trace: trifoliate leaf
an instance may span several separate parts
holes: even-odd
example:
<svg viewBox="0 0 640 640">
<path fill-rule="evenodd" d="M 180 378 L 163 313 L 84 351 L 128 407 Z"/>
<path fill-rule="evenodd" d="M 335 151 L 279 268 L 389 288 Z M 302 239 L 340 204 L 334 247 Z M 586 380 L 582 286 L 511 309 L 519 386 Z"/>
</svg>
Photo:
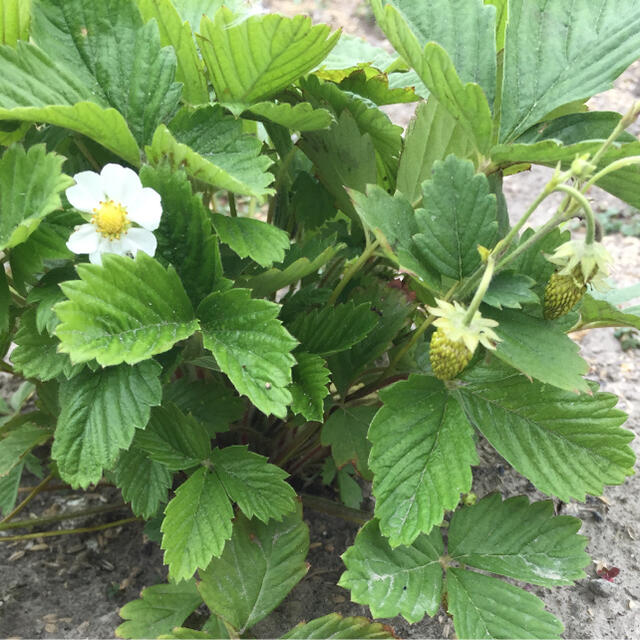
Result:
<svg viewBox="0 0 640 640">
<path fill-rule="evenodd" d="M 121 489 L 124 500 L 130 503 L 133 513 L 146 519 L 157 513 L 159 506 L 167 501 L 169 489 L 172 483 L 173 474 L 162 464 L 154 461 L 137 448 L 133 447 L 127 451 L 121 453 L 114 470 L 116 486 Z"/>
<path fill-rule="evenodd" d="M 449 396 L 443 384 L 434 378 L 415 375 L 380 392 L 383 405 L 372 421 L 368 436 L 372 444 L 369 465 L 374 476 L 373 493 L 376 498 L 375 514 L 380 521 L 380 529 L 393 547 L 412 544 L 419 534 L 430 532 L 432 527 L 442 521 L 445 511 L 456 508 L 461 493 L 471 490 L 471 465 L 478 463 L 473 438 L 473 431 L 457 402 Z"/>
<path fill-rule="evenodd" d="M 4 478 L 11 472 L 13 468 L 22 463 L 23 460 L 34 447 L 44 443 L 52 436 L 50 432 L 34 424 L 28 422 L 14 429 L 0 439 L 0 478 Z"/>
<path fill-rule="evenodd" d="M 151 459 L 162 464 L 171 470 L 175 471 L 189 468 L 198 464 L 209 456 L 211 450 L 209 433 L 201 423 L 191 416 L 186 416 L 174 405 L 170 405 L 154 408 L 146 429 L 137 433 L 135 439 L 135 445 L 146 452 Z"/>
<path fill-rule="evenodd" d="M 305 561 L 309 543 L 308 529 L 302 518 L 301 507 L 296 511 L 279 522 L 272 521 L 266 524 L 238 515 L 234 523 L 232 537 L 228 542 L 221 557 L 213 560 L 206 569 L 199 572 L 201 580 L 197 586 L 208 608 L 242 633 L 268 615 L 304 576 L 309 568 Z"/>
<path fill-rule="evenodd" d="M 457 636 L 462 639 L 485 638 L 489 639 L 510 638 L 545 639 L 559 639 L 564 626 L 554 616 L 544 610 L 544 604 L 540 599 L 531 593 L 495 578 L 462 569 L 449 567 L 446 574 L 449 613 L 453 615 L 454 625 Z"/>
<path fill-rule="evenodd" d="M 408 127 L 398 169 L 397 188 L 411 203 L 422 198 L 422 183 L 431 177 L 431 171 L 434 163 L 439 160 L 443 160 L 451 154 L 463 159 L 468 156 L 472 148 L 472 143 L 460 124 L 433 96 L 426 101 L 418 105 L 415 115 Z"/>
<path fill-rule="evenodd" d="M 478 246 L 492 248 L 497 236 L 497 212 L 495 195 L 490 193 L 488 180 L 484 174 L 476 173 L 473 164 L 451 154 L 446 160 L 434 162 L 432 170 L 432 178 L 423 184 L 423 208 L 415 211 L 418 234 L 413 236 L 414 254 L 437 272 L 455 280 L 460 280 L 472 274 L 481 263 Z"/>
<path fill-rule="evenodd" d="M 437 527 L 428 535 L 420 534 L 410 546 L 392 548 L 387 538 L 380 533 L 377 521 L 371 520 L 359 531 L 354 544 L 341 556 L 347 568 L 337 584 L 350 590 L 352 601 L 369 606 L 374 618 L 401 616 L 411 623 L 420 621 L 427 612 L 432 617 L 440 609 L 443 574 L 440 559 L 444 552 L 442 536 Z"/>
<path fill-rule="evenodd" d="M 44 145 L 34 145 L 26 151 L 22 146 L 15 145 L 4 152 L 0 160 L 0 192 L 3 196 L 0 200 L 0 250 L 13 247 L 25 241 L 38 226 L 42 218 L 54 210 L 61 207 L 60 192 L 73 184 L 73 180 L 62 172 L 63 157 L 53 153 L 47 153 Z"/>
<path fill-rule="evenodd" d="M 161 403 L 160 366 L 152 360 L 134 366 L 122 365 L 99 370 L 93 372 L 86 369 L 74 378 L 60 384 L 60 412 L 54 437 L 52 456 L 56 462 L 62 479 L 73 486 L 86 488 L 89 484 L 99 482 L 104 469 L 111 469 L 115 463 L 120 450 L 129 448 L 137 429 L 144 429 L 149 419 L 150 407 Z"/>
<path fill-rule="evenodd" d="M 212 221 L 221 241 L 227 245 L 242 258 L 250 257 L 263 267 L 269 267 L 275 262 L 281 262 L 285 256 L 285 252 L 289 247 L 290 243 L 288 234 L 272 225 L 257 219 L 242 217 L 231 217 L 219 214 L 213 214 Z"/>
<path fill-rule="evenodd" d="M 323 358 L 315 354 L 307 353 L 303 351 L 296 351 L 295 356 L 297 363 L 292 371 L 292 383 L 289 388 L 293 399 L 291 406 L 293 412 L 304 416 L 308 421 L 322 421 L 323 417 L 324 398 L 329 394 L 330 373 Z"/>
<path fill-rule="evenodd" d="M 472 382 L 460 390 L 463 405 L 470 419 L 502 456 L 540 490 L 568 502 L 572 497 L 584 501 L 586 493 L 601 495 L 604 484 L 619 484 L 632 473 L 635 457 L 627 444 L 634 436 L 619 426 L 625 422 L 626 414 L 614 408 L 618 399 L 614 395 L 595 392 L 589 388 L 590 394 L 578 394 L 527 380 L 523 375 L 498 374 L 491 379 L 474 381 L 471 373 L 468 378 Z"/>
<path fill-rule="evenodd" d="M 89 0 L 35 0 L 31 36 L 35 43 L 53 59 L 76 76 L 83 85 L 91 89 L 92 101 L 104 102 L 124 115 L 131 131 L 140 145 L 149 143 L 156 127 L 170 118 L 177 108 L 182 88 L 181 84 L 175 83 L 176 59 L 174 50 L 170 47 L 161 48 L 158 24 L 154 21 L 144 24 L 135 4 L 129 0 L 111 0 L 108 4 Z"/>
<path fill-rule="evenodd" d="M 165 165 L 155 169 L 146 165 L 140 170 L 140 178 L 144 187 L 150 187 L 160 194 L 162 201 L 162 215 L 159 227 L 155 233 L 158 240 L 157 256 L 161 258 L 176 269 L 193 304 L 197 305 L 203 298 L 214 290 L 216 281 L 222 277 L 222 272 L 217 241 L 212 232 L 209 214 L 204 205 L 200 194 L 194 194 L 186 175 L 180 171 L 174 171 Z"/>
<path fill-rule="evenodd" d="M 177 342 L 190 336 L 199 327 L 190 302 L 178 276 L 172 268 L 166 270 L 156 261 L 143 252 L 138 252 L 135 259 L 113 254 L 104 254 L 103 265 L 81 264 L 76 268 L 81 279 L 62 283 L 61 288 L 69 300 L 58 304 L 55 309 L 61 322 L 55 330 L 61 342 L 60 351 L 69 354 L 73 362 L 85 362 L 94 358 L 103 366 L 123 363 L 134 364 L 169 349 Z"/>
<path fill-rule="evenodd" d="M 218 100 L 222 102 L 237 102 L 249 104 L 272 96 L 300 78 L 322 61 L 339 39 L 338 31 L 329 37 L 330 27 L 323 25 L 312 26 L 310 17 L 300 15 L 290 18 L 275 14 L 252 16 L 238 22 L 233 12 L 224 6 L 217 12 L 212 20 L 204 18 L 200 25 L 199 45 Z"/>
<path fill-rule="evenodd" d="M 303 350 L 325 356 L 345 350 L 364 339 L 377 323 L 377 316 L 366 302 L 356 306 L 352 301 L 347 303 L 324 307 L 298 316 L 290 325 L 291 332 L 301 342 Z"/>
<path fill-rule="evenodd" d="M 20 372 L 27 378 L 37 378 L 42 381 L 54 379 L 61 375 L 70 378 L 79 373 L 83 366 L 82 364 L 73 365 L 67 354 L 57 352 L 61 341 L 46 333 L 39 333 L 36 324 L 36 311 L 32 309 L 27 309 L 20 318 L 20 327 L 14 337 L 16 347 L 11 354 L 11 358 L 16 370 Z"/>
<path fill-rule="evenodd" d="M 272 518 L 280 520 L 283 515 L 293 510 L 295 506 L 295 491 L 284 479 L 289 475 L 278 466 L 268 463 L 267 458 L 258 454 L 248 451 L 247 447 L 237 445 L 214 450 L 210 458 L 214 471 L 220 480 L 230 499 L 237 503 L 244 514 L 249 518 L 255 517 L 265 522 Z"/>
<path fill-rule="evenodd" d="M 321 443 L 325 446 L 331 446 L 332 455 L 337 467 L 341 468 L 351 462 L 363 477 L 369 481 L 372 477 L 368 466 L 368 462 L 371 444 L 367 439 L 367 433 L 371 422 L 377 411 L 377 407 L 368 406 L 337 408 L 329 417 L 323 426 L 321 434 Z"/>
<path fill-rule="evenodd" d="M 55 62 L 44 52 L 33 44 L 18 41 L 16 49 L 9 47 L 0 47 L 0 61 L 3 71 L 0 77 L 0 120 L 18 120 L 28 122 L 41 122 L 67 128 L 84 134 L 135 166 L 140 163 L 140 154 L 137 143 L 122 114 L 91 92 L 90 84 L 85 84 L 70 71 Z"/>
<path fill-rule="evenodd" d="M 583 569 L 590 561 L 589 556 L 583 551 L 588 539 L 577 534 L 582 521 L 568 516 L 555 516 L 552 501 L 530 503 L 524 495 L 502 501 L 498 494 L 491 494 L 473 506 L 464 508 L 455 512 L 448 528 L 448 555 L 461 564 L 535 584 L 546 586 L 569 584 L 586 576 Z"/>
<path fill-rule="evenodd" d="M 505 307 L 519 309 L 525 304 L 534 304 L 539 302 L 539 298 L 531 289 L 537 282 L 529 277 L 521 274 L 505 271 L 496 275 L 492 280 L 490 285 L 483 298 L 483 302 L 499 309 Z"/>
<path fill-rule="evenodd" d="M 207 567 L 214 556 L 219 558 L 232 531 L 233 508 L 217 475 L 203 467 L 194 472 L 176 491 L 175 497 L 167 505 L 161 528 L 163 535 L 161 548 L 165 550 L 164 562 L 169 565 L 169 576 L 172 581 L 179 581 L 191 578 L 195 571 Z"/>
<path fill-rule="evenodd" d="M 581 391 L 588 392 L 588 384 L 582 376 L 588 372 L 588 365 L 578 354 L 579 348 L 555 323 L 534 317 L 522 312 L 504 309 L 499 312 L 493 309 L 485 308 L 482 315 L 497 320 L 499 324 L 494 330 L 500 339 L 494 352 L 497 358 L 519 371 L 544 383 L 575 392 Z"/>
<path fill-rule="evenodd" d="M 193 111 L 182 110 L 172 121 L 170 129 L 162 125 L 157 128 L 150 146 L 145 149 L 149 161 L 155 165 L 166 162 L 175 170 L 184 169 L 189 176 L 221 189 L 227 189 L 233 192 L 259 197 L 273 193 L 269 186 L 273 180 L 273 175 L 267 171 L 272 161 L 261 152 L 262 145 L 256 137 L 244 133 L 241 121 L 227 114 L 219 105 L 203 107 Z"/>
<path fill-rule="evenodd" d="M 203 300 L 198 309 L 198 316 L 201 320 L 204 346 L 213 353 L 222 371 L 227 374 L 238 392 L 248 397 L 262 413 L 284 417 L 292 398 L 287 388 L 291 381 L 291 369 L 296 362 L 290 352 L 296 345 L 296 341 L 276 318 L 280 307 L 270 301 L 253 299 L 248 289 L 232 289 L 227 291 L 214 293 Z"/>
<path fill-rule="evenodd" d="M 343 618 L 340 614 L 332 613 L 305 623 L 301 623 L 282 636 L 282 640 L 314 640 L 343 639 L 383 639 L 396 637 L 391 628 L 380 623 L 375 623 L 363 617 L 349 617 Z"/>
<path fill-rule="evenodd" d="M 155 637 L 163 633 L 168 633 L 176 626 L 182 624 L 191 613 L 201 604 L 202 600 L 195 585 L 195 580 L 173 584 L 159 584 L 148 587 L 142 591 L 141 598 L 130 602 L 120 609 L 120 615 L 125 621 L 116 630 L 117 637 L 131 639 Z"/>
</svg>

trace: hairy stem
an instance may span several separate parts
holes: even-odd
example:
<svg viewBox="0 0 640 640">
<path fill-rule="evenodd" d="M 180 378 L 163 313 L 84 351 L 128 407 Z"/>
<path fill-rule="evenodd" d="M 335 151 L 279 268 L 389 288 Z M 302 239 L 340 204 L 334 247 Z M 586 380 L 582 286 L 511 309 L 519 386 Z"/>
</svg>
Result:
<svg viewBox="0 0 640 640">
<path fill-rule="evenodd" d="M 349 265 L 345 271 L 342 278 L 337 285 L 328 301 L 328 305 L 333 305 L 346 286 L 357 272 L 363 267 L 379 245 L 379 241 L 375 239 L 375 241 L 367 245 L 365 249 L 358 259 Z"/>
<path fill-rule="evenodd" d="M 328 499 L 307 494 L 300 494 L 304 507 L 330 515 L 351 522 L 362 525 L 369 521 L 373 517 L 373 513 L 351 508 L 340 504 Z"/>
<path fill-rule="evenodd" d="M 10 521 L 28 505 L 46 486 L 55 476 L 51 473 L 46 477 L 37 485 L 33 488 L 23 501 L 18 504 L 9 514 L 0 521 L 0 526 Z"/>
<path fill-rule="evenodd" d="M 112 528 L 136 521 L 143 521 L 138 517 L 130 517 L 124 519 L 91 527 L 86 527 L 64 530 L 41 532 L 36 532 L 27 534 L 12 536 L 0 537 L 0 542 L 9 542 L 48 537 L 54 537 L 64 535 L 72 535 L 84 533 L 90 533 Z"/>
</svg>

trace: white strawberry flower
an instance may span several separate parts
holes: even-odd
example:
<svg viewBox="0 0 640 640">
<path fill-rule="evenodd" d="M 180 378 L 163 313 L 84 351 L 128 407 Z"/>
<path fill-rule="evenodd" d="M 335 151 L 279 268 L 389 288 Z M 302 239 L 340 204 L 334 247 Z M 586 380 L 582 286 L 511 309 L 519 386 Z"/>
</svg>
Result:
<svg viewBox="0 0 640 640">
<path fill-rule="evenodd" d="M 79 254 L 88 254 L 90 262 L 100 265 L 102 261 L 101 257 L 103 253 L 110 253 L 135 256 L 139 250 L 152 256 L 156 253 L 157 241 L 152 231 L 159 227 L 162 210 L 160 195 L 154 190 L 143 186 L 137 174 L 132 170 L 116 164 L 106 164 L 99 174 L 91 171 L 80 172 L 74 176 L 76 184 L 66 190 L 66 195 L 71 205 L 79 211 L 90 215 L 90 222 L 76 227 L 67 242 L 67 247 L 73 252 Z"/>
</svg>

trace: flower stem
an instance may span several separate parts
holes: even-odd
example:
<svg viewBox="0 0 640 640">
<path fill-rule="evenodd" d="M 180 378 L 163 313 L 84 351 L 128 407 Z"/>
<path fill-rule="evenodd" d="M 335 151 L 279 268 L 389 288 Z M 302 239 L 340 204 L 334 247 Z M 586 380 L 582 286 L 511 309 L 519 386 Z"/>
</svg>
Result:
<svg viewBox="0 0 640 640">
<path fill-rule="evenodd" d="M 633 104 L 631 108 L 620 120 L 609 136 L 595 154 L 590 160 L 591 163 L 596 166 L 604 154 L 615 141 L 618 137 L 637 117 L 640 112 L 640 101 L 638 101 Z"/>
<path fill-rule="evenodd" d="M 236 205 L 235 194 L 229 190 L 228 195 L 228 199 L 230 212 L 230 216 L 233 217 L 238 217 L 237 209 Z"/>
<path fill-rule="evenodd" d="M 556 191 L 562 191 L 567 193 L 579 203 L 584 211 L 587 225 L 586 234 L 586 245 L 593 244 L 595 238 L 595 231 L 596 223 L 594 214 L 590 204 L 584 194 L 573 187 L 565 184 L 561 184 L 556 187 Z M 573 214 L 575 207 L 570 207 L 565 217 Z"/>
<path fill-rule="evenodd" d="M 357 272 L 361 269 L 374 252 L 379 247 L 379 241 L 376 240 L 368 245 L 358 259 L 347 267 L 342 278 L 338 283 L 328 301 L 327 305 L 333 305 L 346 286 Z"/>
<path fill-rule="evenodd" d="M 491 255 L 487 258 L 487 263 L 483 275 L 465 315 L 464 320 L 464 325 L 469 326 L 482 301 L 483 298 L 491 282 L 494 273 L 495 263 L 495 257 Z"/>
<path fill-rule="evenodd" d="M 91 527 L 84 527 L 72 529 L 41 532 L 37 532 L 13 536 L 0 537 L 0 542 L 9 542 L 48 537 L 54 537 L 64 535 L 70 535 L 95 532 L 123 525 L 128 523 L 143 520 L 135 516 L 120 520 Z"/>
<path fill-rule="evenodd" d="M 55 476 L 51 473 L 46 477 L 37 485 L 30 492 L 23 501 L 18 504 L 9 514 L 0 521 L 0 526 L 10 521 L 28 505 L 46 486 Z"/>
</svg>

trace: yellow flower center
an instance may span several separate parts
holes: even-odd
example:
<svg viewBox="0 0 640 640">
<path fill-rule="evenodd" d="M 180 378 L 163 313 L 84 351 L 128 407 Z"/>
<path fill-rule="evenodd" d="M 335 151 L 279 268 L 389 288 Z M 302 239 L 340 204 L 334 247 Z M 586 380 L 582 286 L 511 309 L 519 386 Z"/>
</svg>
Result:
<svg viewBox="0 0 640 640">
<path fill-rule="evenodd" d="M 126 208 L 112 200 L 104 202 L 100 201 L 100 207 L 93 209 L 94 213 L 91 222 L 96 225 L 97 231 L 110 240 L 119 239 L 122 234 L 126 233 L 131 224 L 128 218 Z"/>
</svg>

